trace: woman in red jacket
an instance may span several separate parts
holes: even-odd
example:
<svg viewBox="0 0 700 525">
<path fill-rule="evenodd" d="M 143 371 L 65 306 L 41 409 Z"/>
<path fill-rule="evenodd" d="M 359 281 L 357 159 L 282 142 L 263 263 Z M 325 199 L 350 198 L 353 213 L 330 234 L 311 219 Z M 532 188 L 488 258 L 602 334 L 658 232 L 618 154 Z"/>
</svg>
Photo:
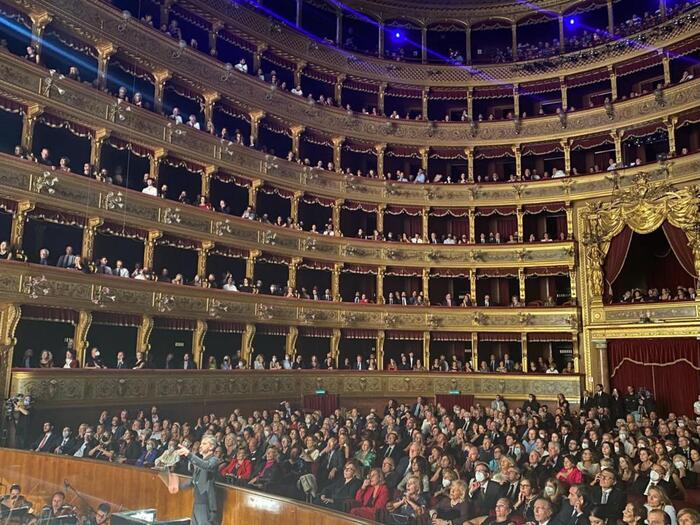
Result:
<svg viewBox="0 0 700 525">
<path fill-rule="evenodd" d="M 237 450 L 236 457 L 231 459 L 231 461 L 220 468 L 220 473 L 225 480 L 231 482 L 235 483 L 238 481 L 246 482 L 250 480 L 252 473 L 252 464 L 250 460 L 247 456 L 247 450 L 243 447 L 239 447 Z"/>
<path fill-rule="evenodd" d="M 384 481 L 384 477 L 381 469 L 373 468 L 369 473 L 363 484 L 356 494 L 355 501 L 361 505 L 351 509 L 351 514 L 355 516 L 374 521 L 377 510 L 385 508 L 389 498 L 389 491 Z"/>
</svg>

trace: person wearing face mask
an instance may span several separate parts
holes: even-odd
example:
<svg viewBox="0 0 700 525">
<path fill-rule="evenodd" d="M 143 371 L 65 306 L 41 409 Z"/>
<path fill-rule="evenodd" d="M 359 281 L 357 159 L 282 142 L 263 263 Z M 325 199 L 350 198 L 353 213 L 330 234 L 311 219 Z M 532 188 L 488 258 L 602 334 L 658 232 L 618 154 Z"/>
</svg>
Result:
<svg viewBox="0 0 700 525">
<path fill-rule="evenodd" d="M 686 490 L 683 484 L 673 461 L 667 458 L 662 458 L 658 463 L 667 471 L 664 477 L 664 481 L 668 482 L 670 486 L 668 494 L 671 499 L 685 501 L 687 498 Z"/>
<path fill-rule="evenodd" d="M 136 466 L 151 468 L 149 467 L 153 467 L 158 456 L 158 450 L 155 441 L 150 438 L 146 443 L 145 447 L 142 453 L 136 462 Z"/>
<path fill-rule="evenodd" d="M 475 475 L 469 486 L 469 497 L 473 506 L 474 516 L 480 516 L 488 514 L 495 506 L 496 502 L 502 495 L 502 487 L 498 484 L 490 480 L 490 470 L 486 464 L 481 462 L 476 464 L 475 469 Z"/>
<path fill-rule="evenodd" d="M 671 487 L 670 483 L 663 479 L 666 473 L 665 468 L 658 464 L 653 464 L 646 475 L 640 474 L 635 482 L 630 487 L 630 491 L 646 497 L 651 488 L 656 487 L 661 487 L 667 495 Z"/>
<path fill-rule="evenodd" d="M 62 438 L 59 444 L 53 452 L 57 454 L 68 455 L 73 455 L 76 451 L 80 445 L 80 444 L 72 435 L 71 431 L 69 427 L 64 427 L 62 433 Z"/>
</svg>

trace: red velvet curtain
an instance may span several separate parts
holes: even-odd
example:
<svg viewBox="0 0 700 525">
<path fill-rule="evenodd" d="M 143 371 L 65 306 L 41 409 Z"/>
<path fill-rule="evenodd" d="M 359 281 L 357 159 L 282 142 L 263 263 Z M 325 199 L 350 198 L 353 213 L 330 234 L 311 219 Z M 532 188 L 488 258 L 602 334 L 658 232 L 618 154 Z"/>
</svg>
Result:
<svg viewBox="0 0 700 525">
<path fill-rule="evenodd" d="M 664 233 L 678 261 L 684 270 L 690 275 L 696 278 L 698 277 L 694 267 L 694 260 L 691 248 L 688 244 L 688 239 L 684 231 L 666 221 L 662 225 Z"/>
<path fill-rule="evenodd" d="M 497 219 L 497 230 L 500 234 L 502 242 L 506 242 L 511 234 L 515 236 L 517 233 L 517 216 L 499 216 Z"/>
<path fill-rule="evenodd" d="M 556 225 L 555 240 L 558 239 L 558 235 L 563 232 L 566 237 L 568 235 L 567 220 L 566 215 L 557 215 L 555 217 L 556 221 Z"/>
<path fill-rule="evenodd" d="M 624 265 L 634 232 L 626 225 L 620 233 L 612 239 L 609 250 L 604 263 L 604 273 L 606 281 L 608 285 L 608 295 L 612 295 L 612 285 L 618 277 Z"/>
<path fill-rule="evenodd" d="M 612 385 L 622 392 L 630 385 L 636 388 L 645 387 L 652 391 L 656 398 L 658 408 L 662 414 L 672 410 L 679 414 L 692 414 L 692 406 L 700 393 L 700 342 L 694 338 L 667 338 L 663 339 L 617 339 L 608 341 L 608 359 Z"/>
</svg>

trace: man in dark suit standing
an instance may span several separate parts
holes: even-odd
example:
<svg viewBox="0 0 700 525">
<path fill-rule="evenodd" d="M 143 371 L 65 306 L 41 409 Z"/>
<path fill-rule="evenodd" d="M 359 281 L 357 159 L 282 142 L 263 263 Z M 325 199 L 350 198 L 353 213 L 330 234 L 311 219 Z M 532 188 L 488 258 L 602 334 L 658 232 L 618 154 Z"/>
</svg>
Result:
<svg viewBox="0 0 700 525">
<path fill-rule="evenodd" d="M 595 407 L 602 408 L 611 408 L 611 396 L 605 392 L 602 384 L 598 384 L 596 387 L 596 392 L 593 399 Z"/>
<path fill-rule="evenodd" d="M 496 502 L 502 495 L 502 487 L 497 483 L 490 480 L 490 469 L 485 463 L 479 462 L 475 467 L 475 476 L 469 486 L 469 497 L 472 502 L 475 516 L 479 516 L 488 515 L 491 510 L 495 508 Z"/>
<path fill-rule="evenodd" d="M 608 520 L 616 520 L 620 519 L 627 500 L 626 494 L 616 486 L 617 482 L 617 474 L 611 469 L 604 469 L 595 478 L 596 485 L 592 489 L 590 493 L 592 504 L 601 506 L 604 510 L 605 516 Z"/>
<path fill-rule="evenodd" d="M 183 369 L 186 370 L 192 370 L 197 368 L 195 363 L 190 359 L 190 356 L 187 352 L 183 357 Z"/>
<path fill-rule="evenodd" d="M 213 454 L 217 444 L 216 438 L 210 435 L 205 435 L 201 441 L 199 449 L 200 457 L 181 445 L 177 452 L 180 456 L 188 459 L 193 470 L 192 479 L 180 483 L 179 489 L 192 487 L 194 491 L 194 502 L 191 520 L 192 525 L 216 525 L 219 520 L 217 499 L 215 483 L 218 472 L 219 459 Z"/>
</svg>

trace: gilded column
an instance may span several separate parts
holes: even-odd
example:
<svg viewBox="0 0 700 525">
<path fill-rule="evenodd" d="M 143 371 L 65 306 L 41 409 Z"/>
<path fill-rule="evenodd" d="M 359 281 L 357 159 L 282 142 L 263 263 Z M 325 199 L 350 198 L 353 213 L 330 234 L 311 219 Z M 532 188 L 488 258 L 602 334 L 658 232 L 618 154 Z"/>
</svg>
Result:
<svg viewBox="0 0 700 525">
<path fill-rule="evenodd" d="M 422 357 L 423 365 L 427 371 L 430 369 L 430 340 L 431 340 L 429 331 L 423 331 L 423 348 Z"/>
<path fill-rule="evenodd" d="M 379 21 L 378 26 L 378 54 L 381 59 L 384 55 L 384 45 L 385 41 L 384 36 L 384 23 Z"/>
<path fill-rule="evenodd" d="M 383 233 L 384 227 L 384 213 L 386 208 L 386 204 L 381 203 L 377 205 L 376 216 L 376 227 L 378 232 Z"/>
<path fill-rule="evenodd" d="M 581 364 L 580 345 L 579 336 L 577 331 L 573 331 L 571 334 L 572 340 L 572 357 L 574 368 L 574 372 L 578 374 L 581 372 Z"/>
<path fill-rule="evenodd" d="M 563 112 L 567 111 L 569 106 L 568 103 L 568 89 L 565 76 L 560 76 L 559 79 L 560 83 L 561 99 L 561 108 Z"/>
<path fill-rule="evenodd" d="M 154 324 L 153 317 L 146 315 L 144 315 L 140 324 L 137 330 L 137 336 L 136 351 L 142 352 L 147 359 L 147 357 L 151 347 L 150 340 Z"/>
<path fill-rule="evenodd" d="M 343 263 L 335 263 L 332 272 L 331 289 L 331 293 L 333 300 L 338 302 L 342 301 L 340 294 L 340 279 L 341 271 L 344 265 Z"/>
<path fill-rule="evenodd" d="M 207 282 L 206 278 L 207 276 L 207 263 L 208 255 L 211 250 L 214 246 L 214 242 L 207 240 L 201 241 L 200 247 L 197 250 L 197 273 L 201 278 L 203 282 Z"/>
<path fill-rule="evenodd" d="M 513 21 L 511 26 L 512 36 L 512 40 L 511 44 L 512 48 L 512 54 L 513 60 L 517 61 L 518 59 L 517 42 L 517 25 L 515 21 Z"/>
<path fill-rule="evenodd" d="M 252 361 L 253 341 L 256 332 L 256 328 L 255 324 L 251 323 L 246 323 L 244 331 L 241 337 L 241 359 L 246 365 L 246 366 L 250 367 Z"/>
<path fill-rule="evenodd" d="M 171 73 L 166 70 L 160 69 L 153 72 L 152 74 L 154 81 L 154 111 L 157 113 L 163 113 L 163 104 L 165 84 L 171 77 Z"/>
<path fill-rule="evenodd" d="M 292 289 L 296 289 L 297 285 L 297 272 L 299 264 L 303 261 L 301 257 L 292 257 L 288 266 L 288 286 Z"/>
<path fill-rule="evenodd" d="M 95 172 L 100 172 L 101 157 L 101 153 L 104 142 L 110 135 L 110 131 L 105 128 L 94 129 L 91 139 L 90 162 Z"/>
<path fill-rule="evenodd" d="M 527 373 L 529 371 L 528 348 L 528 340 L 527 333 L 521 333 L 521 365 L 523 372 Z"/>
<path fill-rule="evenodd" d="M 466 48 L 465 57 L 467 65 L 471 65 L 472 61 L 471 38 L 471 26 L 468 25 L 465 31 L 465 42 Z"/>
<path fill-rule="evenodd" d="M 664 53 L 662 57 L 662 61 L 664 81 L 664 85 L 671 85 L 670 59 L 667 53 Z"/>
<path fill-rule="evenodd" d="M 91 217 L 87 219 L 86 224 L 83 230 L 83 235 L 81 251 L 81 255 L 84 261 L 88 263 L 92 261 L 94 257 L 94 241 L 97 228 L 103 224 L 103 219 L 100 217 Z"/>
<path fill-rule="evenodd" d="M 619 165 L 623 164 L 622 143 L 622 138 L 624 131 L 622 130 L 615 129 L 611 131 L 611 135 L 614 141 L 615 151 L 615 162 Z"/>
<path fill-rule="evenodd" d="M 251 139 L 251 145 L 257 145 L 259 136 L 259 125 L 261 120 L 265 114 L 262 110 L 258 110 L 249 113 L 249 116 L 251 128 L 250 141 Z"/>
<path fill-rule="evenodd" d="M 669 147 L 669 155 L 675 156 L 677 152 L 676 143 L 676 127 L 678 120 L 678 116 L 670 116 L 665 119 L 664 123 L 666 124 Z"/>
<path fill-rule="evenodd" d="M 206 320 L 197 320 L 195 328 L 192 335 L 192 356 L 195 367 L 201 369 L 207 368 L 206 364 L 203 359 L 205 348 L 204 342 L 208 326 Z"/>
<path fill-rule="evenodd" d="M 564 19 L 563 15 L 560 14 L 558 17 L 559 33 L 559 40 L 560 52 L 565 52 L 565 44 L 564 23 Z"/>
<path fill-rule="evenodd" d="M 29 16 L 32 22 L 32 30 L 31 43 L 35 50 L 37 58 L 37 63 L 41 63 L 41 56 L 43 36 L 45 28 L 52 21 L 52 17 L 47 11 L 42 11 L 38 12 L 30 12 Z"/>
<path fill-rule="evenodd" d="M 156 241 L 162 236 L 162 232 L 157 230 L 150 230 L 147 232 L 147 236 L 144 243 L 143 266 L 144 269 L 153 269 L 154 257 Z"/>
<path fill-rule="evenodd" d="M 512 148 L 514 154 L 515 162 L 515 176 L 516 180 L 522 180 L 522 151 L 520 145 L 516 143 Z"/>
<path fill-rule="evenodd" d="M 246 260 L 245 277 L 250 280 L 253 280 L 254 276 L 255 263 L 257 258 L 261 255 L 261 250 L 250 250 Z"/>
<path fill-rule="evenodd" d="M 514 117 L 516 118 L 520 117 L 520 105 L 519 84 L 514 82 L 513 87 L 514 109 Z"/>
<path fill-rule="evenodd" d="M 381 371 L 384 369 L 384 352 L 385 334 L 385 330 L 378 330 L 375 342 L 376 350 L 377 369 Z"/>
<path fill-rule="evenodd" d="M 337 46 L 343 46 L 343 13 L 341 9 L 336 10 L 336 35 L 335 42 Z"/>
<path fill-rule="evenodd" d="M 524 212 L 522 206 L 518 205 L 516 208 L 517 232 L 517 238 L 518 242 L 524 242 Z"/>
<path fill-rule="evenodd" d="M 103 90 L 106 86 L 107 71 L 110 57 L 117 51 L 117 47 L 111 43 L 105 43 L 96 46 L 97 56 L 97 83 L 98 89 Z"/>
<path fill-rule="evenodd" d="M 564 164 L 565 162 L 564 170 L 567 176 L 569 176 L 572 174 L 571 157 L 571 142 L 567 139 L 561 139 L 560 143 L 563 149 L 564 157 Z"/>
<path fill-rule="evenodd" d="M 424 297 L 424 302 L 429 302 L 429 290 L 430 268 L 422 268 L 422 289 Z"/>
<path fill-rule="evenodd" d="M 209 52 L 211 56 L 218 56 L 217 42 L 218 44 L 218 34 L 220 30 L 224 27 L 223 23 L 217 20 L 213 23 L 211 28 L 208 33 L 209 45 Z"/>
<path fill-rule="evenodd" d="M 618 97 L 618 93 L 617 76 L 613 65 L 607 65 L 608 69 L 611 88 L 611 102 L 617 101 Z"/>
<path fill-rule="evenodd" d="M 214 173 L 216 173 L 217 169 L 216 165 L 206 165 L 201 175 L 200 195 L 205 196 L 209 201 L 211 190 L 211 181 L 213 177 Z"/>
<path fill-rule="evenodd" d="M 469 244 L 476 244 L 475 229 L 475 210 L 472 206 L 468 210 L 468 226 Z"/>
<path fill-rule="evenodd" d="M 608 24 L 607 26 L 609 35 L 613 37 L 615 32 L 614 17 L 613 4 L 613 0 L 607 0 L 607 20 Z"/>
<path fill-rule="evenodd" d="M 19 305 L 11 304 L 4 304 L 0 306 L 0 401 L 4 401 L 9 397 L 11 382 L 11 374 L 14 348 L 16 344 L 16 331 L 21 315 L 21 309 Z M 2 417 L 0 420 L 0 428 L 7 423 L 6 418 Z"/>
<path fill-rule="evenodd" d="M 149 158 L 149 175 L 157 184 L 159 177 L 160 161 L 165 157 L 166 157 L 168 152 L 162 148 L 157 148 Z"/>
<path fill-rule="evenodd" d="M 473 87 L 469 86 L 467 92 L 467 113 L 468 115 L 472 120 L 476 120 L 476 116 L 474 115 L 473 108 Z"/>
<path fill-rule="evenodd" d="M 342 204 L 344 203 L 344 199 L 336 199 L 332 207 L 332 221 L 333 229 L 338 235 L 341 231 L 341 214 Z"/>
<path fill-rule="evenodd" d="M 290 217 L 293 223 L 298 223 L 299 219 L 299 206 L 300 200 L 303 194 L 303 191 L 295 191 L 293 195 L 291 200 L 290 213 Z"/>
<path fill-rule="evenodd" d="M 380 83 L 378 91 L 377 112 L 380 116 L 385 114 L 385 92 L 387 87 L 387 83 Z M 379 55 L 383 57 L 383 53 Z"/>
<path fill-rule="evenodd" d="M 342 146 L 345 140 L 345 137 L 332 137 L 333 149 L 333 165 L 335 170 L 338 171 L 342 169 L 341 161 L 342 159 Z"/>
<path fill-rule="evenodd" d="M 301 125 L 295 125 L 290 128 L 290 132 L 292 141 L 292 152 L 295 159 L 300 159 L 300 138 L 305 129 L 305 127 Z"/>
<path fill-rule="evenodd" d="M 428 120 L 428 112 L 429 92 L 429 88 L 424 88 L 422 91 L 421 95 L 422 111 L 422 119 L 424 120 Z"/>
<path fill-rule="evenodd" d="M 469 292 L 472 300 L 472 304 L 476 304 L 476 288 L 477 284 L 476 269 L 472 268 L 468 270 L 468 276 Z"/>
<path fill-rule="evenodd" d="M 341 330 L 337 328 L 333 328 L 329 343 L 329 351 L 336 368 L 338 368 L 339 364 L 339 355 L 341 336 Z"/>
<path fill-rule="evenodd" d="M 577 272 L 575 267 L 571 266 L 568 270 L 568 274 L 570 282 L 570 289 L 571 301 L 574 305 L 578 303 L 577 282 Z"/>
<path fill-rule="evenodd" d="M 592 370 L 593 377 L 587 380 L 594 382 L 598 382 L 602 384 L 605 391 L 609 391 L 610 386 L 609 381 L 608 353 L 607 348 L 607 339 L 594 339 L 592 342 L 592 353 L 597 361 L 598 365 L 597 370 Z"/>
<path fill-rule="evenodd" d="M 427 177 L 428 172 L 429 152 L 429 147 L 420 147 L 418 151 L 420 155 L 421 161 L 421 168 L 425 171 L 426 175 L 426 179 Z"/>
<path fill-rule="evenodd" d="M 565 207 L 567 230 L 567 239 L 573 239 L 573 232 L 574 228 L 573 223 L 573 206 L 571 201 L 565 201 Z"/>
<path fill-rule="evenodd" d="M 12 218 L 10 242 L 11 247 L 16 251 L 21 252 L 23 249 L 23 239 L 27 217 L 29 212 L 31 212 L 35 207 L 35 203 L 27 200 L 22 200 L 17 203 L 16 210 Z"/>
<path fill-rule="evenodd" d="M 295 64 L 294 76 L 294 80 L 295 86 L 300 86 L 301 84 L 301 79 L 303 72 L 308 63 L 304 61 L 300 61 Z"/>
<path fill-rule="evenodd" d="M 34 131 L 35 125 L 38 117 L 44 110 L 43 106 L 36 104 L 29 104 L 26 109 L 22 117 L 21 145 L 26 153 L 30 153 L 33 147 Z"/>
<path fill-rule="evenodd" d="M 518 279 L 519 301 L 525 305 L 526 297 L 526 282 L 525 269 L 521 267 L 522 268 L 518 268 Z"/>
<path fill-rule="evenodd" d="M 423 26 L 421 29 L 421 60 L 423 64 L 427 63 L 427 27 Z"/>
<path fill-rule="evenodd" d="M 466 155 L 467 159 L 467 178 L 468 182 L 473 183 L 474 181 L 474 148 L 470 146 L 465 148 L 464 151 Z"/>
<path fill-rule="evenodd" d="M 341 74 L 337 76 L 336 81 L 334 88 L 334 95 L 335 101 L 338 106 L 342 106 L 342 94 L 343 84 L 346 79 L 346 74 Z"/>
<path fill-rule="evenodd" d="M 384 278 L 386 270 L 386 266 L 377 266 L 376 282 L 376 286 L 377 304 L 384 304 L 385 302 L 384 295 L 383 290 L 384 292 Z"/>
<path fill-rule="evenodd" d="M 385 179 L 384 161 L 384 157 L 387 144 L 376 144 L 375 149 L 377 160 L 377 177 L 380 179 Z"/>
<path fill-rule="evenodd" d="M 261 62 L 263 53 L 267 50 L 268 47 L 267 44 L 259 44 L 256 48 L 255 52 L 253 54 L 253 73 L 257 75 L 257 71 L 261 68 Z"/>
<path fill-rule="evenodd" d="M 84 367 L 86 354 L 89 343 L 87 337 L 92 321 L 92 313 L 85 310 L 80 310 L 77 322 L 74 329 L 73 342 L 76 361 L 80 364 L 81 367 Z"/>
<path fill-rule="evenodd" d="M 479 369 L 478 341 L 478 332 L 472 332 L 471 335 L 472 362 L 472 367 L 475 372 Z"/>
<path fill-rule="evenodd" d="M 292 325 L 288 327 L 288 331 L 285 338 L 285 354 L 293 359 L 296 358 L 297 349 L 296 349 L 298 337 L 298 327 Z"/>
<path fill-rule="evenodd" d="M 263 181 L 260 179 L 253 179 L 248 189 L 248 206 L 255 208 L 257 205 L 257 193 L 259 188 L 263 185 Z"/>
<path fill-rule="evenodd" d="M 429 239 L 429 213 L 430 207 L 423 207 L 421 213 L 421 233 L 422 239 L 424 243 L 428 243 Z"/>
<path fill-rule="evenodd" d="M 213 116 L 214 106 L 216 102 L 220 99 L 220 94 L 216 92 L 206 92 L 202 95 L 204 103 L 204 118 L 206 123 L 213 122 Z"/>
</svg>

